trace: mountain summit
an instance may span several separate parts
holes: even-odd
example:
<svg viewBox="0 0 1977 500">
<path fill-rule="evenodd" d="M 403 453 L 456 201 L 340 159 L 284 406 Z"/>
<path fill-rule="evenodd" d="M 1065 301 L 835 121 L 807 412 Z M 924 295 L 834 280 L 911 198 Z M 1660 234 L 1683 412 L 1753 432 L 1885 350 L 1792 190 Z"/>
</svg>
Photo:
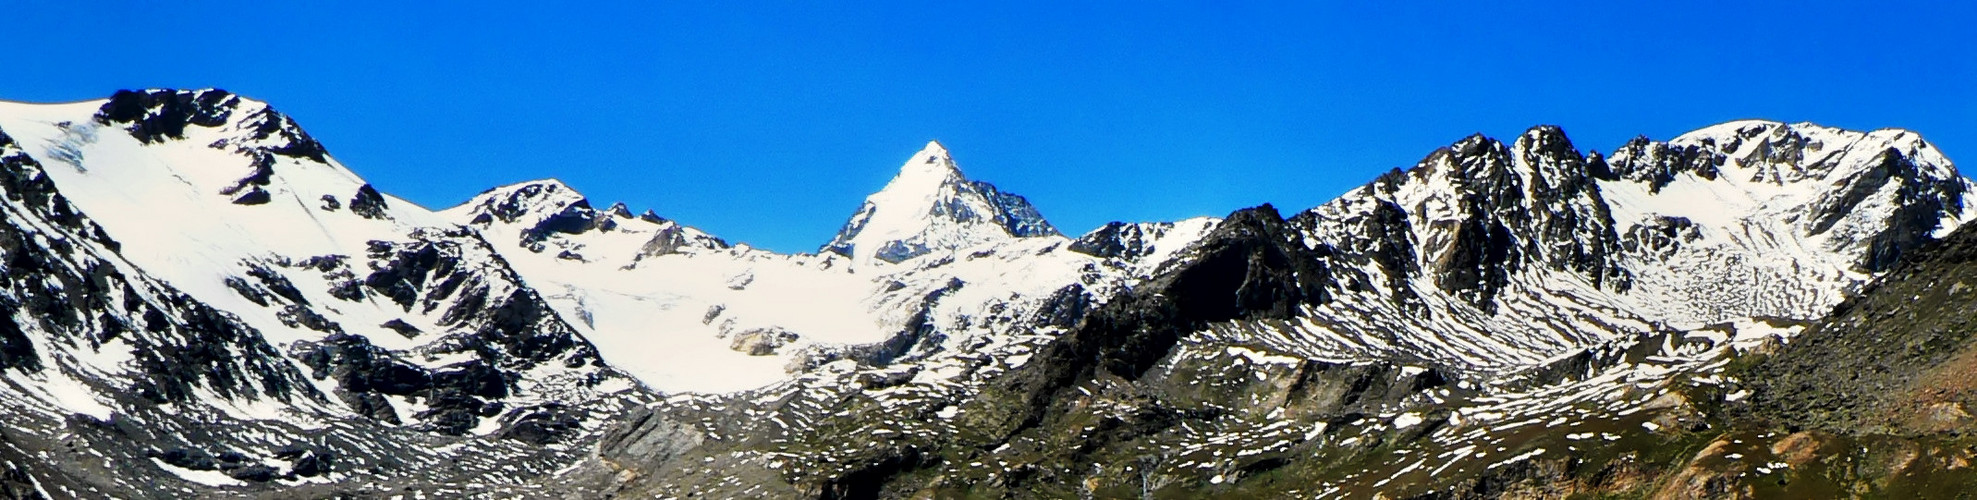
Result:
<svg viewBox="0 0 1977 500">
<path fill-rule="evenodd" d="M 937 141 L 932 141 L 909 159 L 894 178 L 880 191 L 869 196 L 832 241 L 821 250 L 846 255 L 861 263 L 877 260 L 896 263 L 935 251 L 958 249 L 1006 239 L 1059 235 L 1058 231 L 1023 197 L 1001 191 L 991 184 L 965 178 L 946 148 Z"/>
</svg>

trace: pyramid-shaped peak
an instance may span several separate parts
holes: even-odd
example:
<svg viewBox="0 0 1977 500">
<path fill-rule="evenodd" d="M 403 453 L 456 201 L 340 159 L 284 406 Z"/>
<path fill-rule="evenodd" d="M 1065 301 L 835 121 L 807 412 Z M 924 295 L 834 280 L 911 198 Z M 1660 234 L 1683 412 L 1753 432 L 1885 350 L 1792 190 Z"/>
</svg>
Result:
<svg viewBox="0 0 1977 500">
<path fill-rule="evenodd" d="M 1003 192 L 986 182 L 970 181 L 963 176 L 946 147 L 938 141 L 932 141 L 908 159 L 894 178 L 880 191 L 869 196 L 839 233 L 823 250 L 850 256 L 860 262 L 874 260 L 898 262 L 927 253 L 956 249 L 1002 239 L 1057 235 L 1056 230 L 1021 196 Z"/>
<path fill-rule="evenodd" d="M 937 140 L 930 140 L 920 152 L 915 157 L 924 158 L 924 163 L 931 164 L 936 163 L 939 161 L 952 161 L 951 155 L 945 146 Z"/>
<path fill-rule="evenodd" d="M 944 182 L 963 178 L 957 164 L 948 150 L 938 140 L 929 142 L 903 164 L 897 176 L 885 189 L 889 190 L 899 187 L 906 187 L 901 184 L 924 184 Z"/>
</svg>

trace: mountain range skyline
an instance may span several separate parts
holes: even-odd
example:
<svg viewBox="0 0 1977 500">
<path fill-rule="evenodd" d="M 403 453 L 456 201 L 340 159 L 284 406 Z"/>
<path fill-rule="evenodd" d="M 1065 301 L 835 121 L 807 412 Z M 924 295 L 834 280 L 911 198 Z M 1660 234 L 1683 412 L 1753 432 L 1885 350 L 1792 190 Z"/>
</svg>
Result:
<svg viewBox="0 0 1977 500">
<path fill-rule="evenodd" d="M 15 56 L 34 76 L 0 81 L 0 97 L 44 103 L 98 97 L 120 88 L 221 88 L 273 102 L 305 124 L 357 172 L 428 208 L 448 207 L 488 187 L 554 176 L 595 197 L 656 209 L 720 235 L 783 251 L 807 251 L 891 175 L 896 160 L 932 138 L 963 154 L 963 169 L 1026 196 L 1064 228 L 1088 229 L 1112 221 L 1178 220 L 1266 202 L 1282 207 L 1314 207 L 1435 147 L 1477 132 L 1509 138 L 1536 124 L 1559 124 L 1583 147 L 1606 151 L 1637 135 L 1666 140 L 1701 125 L 1750 118 L 1817 123 L 1857 130 L 1903 127 L 1919 130 L 1954 152 L 1977 145 L 1967 123 L 1977 104 L 1966 82 L 1977 78 L 1962 20 L 1977 17 L 1969 4 L 1897 1 L 1869 6 L 1838 2 L 1456 5 L 1290 4 L 1231 6 L 1001 3 L 963 6 L 878 2 L 853 7 L 620 3 L 571 7 L 490 3 L 471 8 L 372 4 L 372 8 L 200 1 L 166 6 L 130 2 L 29 4 L 12 11 L 21 38 L 61 42 Z M 158 39 L 146 30 L 100 30 L 104 7 L 161 26 L 201 26 L 195 43 L 177 43 L 171 57 L 121 57 Z M 758 179 L 787 179 L 765 189 Z"/>
<path fill-rule="evenodd" d="M 612 207 L 620 205 L 633 212 L 645 212 L 669 220 L 676 220 L 686 226 L 702 230 L 710 237 L 718 237 L 731 243 L 748 244 L 755 247 L 780 253 L 797 254 L 815 254 L 829 251 L 834 242 L 832 237 L 819 244 L 799 245 L 792 249 L 773 247 L 707 230 L 690 220 L 679 219 L 650 207 L 635 206 L 623 200 L 590 199 L 594 203 L 602 203 Z M 966 174 L 969 170 L 961 169 L 960 161 L 953 158 L 948 148 L 938 139 L 930 139 L 919 151 L 901 156 L 908 158 L 905 166 L 876 169 L 890 172 L 890 181 L 879 183 L 864 193 L 879 195 L 891 187 L 891 183 L 913 170 L 917 159 L 927 157 L 930 151 L 939 156 L 946 165 L 968 179 L 990 179 L 985 177 Z M 547 182 L 559 185 L 588 198 L 587 191 L 554 176 L 530 179 L 487 188 L 472 197 L 463 200 L 432 206 L 421 204 L 424 208 L 435 211 L 456 210 L 472 204 L 480 197 L 501 190 Z M 1028 208 L 1045 228 L 1073 236 L 1104 229 L 1107 225 L 1168 222 L 1216 215 L 1209 214 L 1171 219 L 1145 220 L 1109 220 L 1088 228 L 1068 227 L 1052 227 L 1053 216 L 1032 208 Z M 1810 122 L 1792 123 L 1762 119 L 1739 119 L 1693 128 L 1685 132 L 1690 133 L 1737 124 L 1762 124 L 1768 126 L 1794 126 L 1822 128 L 1826 125 Z M 1656 140 L 1645 135 L 1638 135 L 1621 144 L 1606 150 L 1580 148 L 1580 152 L 1606 155 L 1623 150 L 1638 142 Z M 1932 140 L 1918 131 L 1897 127 L 1857 131 L 1857 132 L 1908 134 L 1933 144 Z M 1377 179 L 1382 172 L 1412 168 L 1407 163 L 1391 167 L 1359 181 L 1363 184 Z M 1273 203 L 1266 201 L 1229 207 L 1220 213 Z M 1463 135 L 1465 141 L 1478 138 L 1493 140 L 1495 136 L 1478 132 Z M 1569 134 L 1565 128 L 1542 124 L 1529 126 L 1527 130 L 1555 129 Z M 1301 207 L 1284 206 L 1283 209 L 1300 210 L 1316 208 L 1322 203 Z M 847 210 L 846 214 L 855 220 L 859 215 L 856 210 Z M 837 239 L 843 238 L 847 226 L 833 236 Z M 1018 200 L 1028 201 L 1028 197 L 1011 192 Z M 1324 201 L 1328 202 L 1338 198 L 1334 196 Z M 845 224 L 826 224 L 835 227 Z M 1430 153 L 1426 158 L 1432 158 L 1435 153 Z M 388 192 L 397 193 L 386 186 Z"/>
</svg>

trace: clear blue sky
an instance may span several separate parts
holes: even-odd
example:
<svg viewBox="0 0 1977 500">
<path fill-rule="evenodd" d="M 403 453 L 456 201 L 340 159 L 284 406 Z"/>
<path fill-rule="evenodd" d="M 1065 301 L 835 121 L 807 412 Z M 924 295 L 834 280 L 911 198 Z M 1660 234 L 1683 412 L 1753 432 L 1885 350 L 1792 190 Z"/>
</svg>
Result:
<svg viewBox="0 0 1977 500">
<path fill-rule="evenodd" d="M 338 2 L 201 3 L 177 6 L 81 0 L 7 6 L 8 54 L 0 99 L 50 101 L 101 98 L 122 87 L 218 87 L 265 100 L 295 117 L 339 158 L 382 189 L 436 209 L 451 206 L 490 186 L 537 178 L 560 177 L 602 205 L 618 199 L 736 240 L 782 251 L 813 251 L 927 139 L 941 139 L 968 174 L 1030 198 L 1057 226 L 1074 235 L 1111 220 L 1172 220 L 1270 202 L 1287 209 L 1306 209 L 1473 132 L 1508 138 L 1535 124 L 1561 124 L 1581 149 L 1609 150 L 1636 134 L 1662 139 L 1713 123 L 1744 118 L 1808 121 L 1857 129 L 1900 127 L 1920 131 L 1955 158 L 1977 158 L 1977 14 L 1970 2 L 1567 2 L 1486 7 L 1477 2 L 1343 2 L 1326 6 L 1152 2 L 823 3 L 643 2 L 584 8 L 516 2 L 335 6 Z"/>
</svg>

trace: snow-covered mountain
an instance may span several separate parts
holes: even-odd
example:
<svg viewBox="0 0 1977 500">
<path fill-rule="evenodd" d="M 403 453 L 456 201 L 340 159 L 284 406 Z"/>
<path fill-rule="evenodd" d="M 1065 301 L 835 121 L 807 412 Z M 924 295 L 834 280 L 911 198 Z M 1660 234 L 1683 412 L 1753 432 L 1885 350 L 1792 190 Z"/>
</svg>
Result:
<svg viewBox="0 0 1977 500">
<path fill-rule="evenodd" d="M 364 403 L 365 412 L 387 422 L 414 421 L 460 433 L 493 424 L 480 406 L 491 400 L 564 401 L 613 376 L 596 362 L 596 352 L 557 317 L 542 310 L 540 299 L 479 236 L 401 199 L 383 195 L 334 160 L 289 119 L 261 103 L 218 91 L 123 92 L 107 101 L 51 106 L 9 105 L 0 115 L 0 128 L 15 139 L 72 207 L 96 221 L 139 270 L 187 293 L 194 299 L 238 317 L 272 344 L 288 351 L 327 349 L 320 372 L 334 371 L 348 350 L 383 350 L 424 371 L 467 370 L 493 386 L 461 395 L 463 408 L 441 409 L 443 395 L 376 392 L 347 380 L 318 375 L 313 382 L 321 392 Z M 350 344 L 332 349 L 322 342 Z"/>
<path fill-rule="evenodd" d="M 768 386 L 819 365 L 844 358 L 873 363 L 958 350 L 986 335 L 1008 333 L 1009 324 L 1063 323 L 1058 309 L 1081 310 L 1147 274 L 1146 263 L 1179 250 L 1213 223 L 1201 218 L 1181 224 L 1149 223 L 1150 233 L 1133 232 L 1131 252 L 1093 252 L 1057 233 L 1020 197 L 963 176 L 946 150 L 932 142 L 906 162 L 897 177 L 869 199 L 824 253 L 787 255 L 733 244 L 650 213 L 635 217 L 621 204 L 599 212 L 581 195 L 557 181 L 534 181 L 491 190 L 442 214 L 489 237 L 522 275 L 589 339 L 601 347 L 607 361 L 657 390 L 720 393 Z M 902 248 L 913 247 L 912 253 L 888 253 L 857 249 Z"/>
<path fill-rule="evenodd" d="M 966 176 L 938 141 L 914 153 L 816 255 L 766 252 L 621 203 L 602 208 L 554 179 L 493 188 L 453 208 L 432 212 L 370 185 L 269 105 L 218 90 L 146 90 L 73 104 L 0 103 L 0 263 L 11 278 L 0 291 L 0 423 L 0 491 L 17 497 L 360 496 L 396 492 L 551 497 L 646 494 L 829 497 L 961 493 L 1094 494 L 1129 478 L 1167 477 L 1210 489 L 1315 457 L 1354 457 L 1361 438 L 1460 448 L 1503 438 L 1474 426 L 1569 410 L 1586 422 L 1631 418 L 1687 380 L 1711 380 L 1728 357 L 1795 334 L 1918 249 L 1971 219 L 1971 185 L 1938 150 L 1913 132 L 1744 121 L 1708 127 L 1665 142 L 1636 139 L 1607 154 L 1581 152 L 1557 127 L 1535 127 L 1509 144 L 1476 135 L 1321 206 L 1284 216 L 1268 205 L 1218 218 L 1109 224 L 1073 238 L 1061 234 L 1023 198 Z M 1352 477 L 1323 476 L 1338 492 L 1366 489 Z"/>
<path fill-rule="evenodd" d="M 594 347 L 552 311 L 479 235 L 405 201 L 382 194 L 340 165 L 288 118 L 261 103 L 220 91 L 123 91 L 107 100 L 55 105 L 0 104 L 0 130 L 7 138 L 10 207 L 5 214 L 31 246 L 9 247 L 9 275 L 49 280 L 43 289 L 10 292 L 13 301 L 43 295 L 44 309 L 16 311 L 11 322 L 29 342 L 17 345 L 23 358 L 47 361 L 19 365 L 8 398 L 25 409 L 50 404 L 88 418 L 61 424 L 64 413 L 10 412 L 12 428 L 60 428 L 101 446 L 70 449 L 127 465 L 47 468 L 13 462 L 54 482 L 77 481 L 110 496 L 191 494 L 184 487 L 145 489 L 164 477 L 198 484 L 355 484 L 382 478 L 442 477 L 463 474 L 454 452 L 480 453 L 477 462 L 505 462 L 516 474 L 487 476 L 493 483 L 547 470 L 603 424 L 602 417 L 642 398 L 633 380 L 602 364 Z M 71 380 L 36 391 L 37 380 Z M 515 440 L 564 445 L 517 447 Z M 410 445 L 421 451 L 379 454 Z"/>
<path fill-rule="evenodd" d="M 873 261 L 894 263 L 936 251 L 947 251 L 1010 239 L 1055 236 L 1059 234 L 1024 197 L 1000 191 L 989 183 L 965 179 L 945 147 L 937 141 L 932 141 L 907 161 L 898 174 L 880 191 L 871 195 L 823 250 L 851 257 L 856 265 L 867 265 Z"/>
<path fill-rule="evenodd" d="M 1971 216 L 1971 185 L 1930 145 L 1912 132 L 1890 130 L 1862 133 L 1802 124 L 1743 121 L 1704 128 L 1665 143 L 1636 138 L 1608 157 L 1580 153 L 1556 127 L 1535 127 L 1508 145 L 1477 135 L 1437 151 L 1407 171 L 1395 171 L 1326 204 L 1291 218 L 1307 246 L 1333 256 L 1325 261 L 1340 279 L 1334 301 L 1311 304 L 1293 324 L 1219 333 L 1259 341 L 1281 351 L 1321 359 L 1404 359 L 1461 369 L 1509 370 L 1610 339 L 1758 317 L 1808 319 L 1820 316 L 1903 252 L 1957 227 Z"/>
</svg>

